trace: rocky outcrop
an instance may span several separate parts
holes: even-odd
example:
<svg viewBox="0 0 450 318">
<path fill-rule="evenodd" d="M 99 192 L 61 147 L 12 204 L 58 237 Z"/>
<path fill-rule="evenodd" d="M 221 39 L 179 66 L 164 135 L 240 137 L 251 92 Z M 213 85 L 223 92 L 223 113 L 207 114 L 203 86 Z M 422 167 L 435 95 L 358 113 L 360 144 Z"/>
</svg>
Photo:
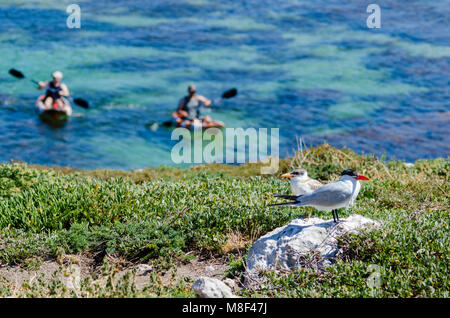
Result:
<svg viewBox="0 0 450 318">
<path fill-rule="evenodd" d="M 253 244 L 249 251 L 247 261 L 247 276 L 256 274 L 261 270 L 292 270 L 308 266 L 320 270 L 332 264 L 334 258 L 338 252 L 337 237 L 347 233 L 356 233 L 362 229 L 372 226 L 377 226 L 378 222 L 362 216 L 354 214 L 336 224 L 332 220 L 326 221 L 319 218 L 311 218 L 307 220 L 301 219 L 294 219 L 287 225 L 276 229 L 264 235 Z"/>
</svg>

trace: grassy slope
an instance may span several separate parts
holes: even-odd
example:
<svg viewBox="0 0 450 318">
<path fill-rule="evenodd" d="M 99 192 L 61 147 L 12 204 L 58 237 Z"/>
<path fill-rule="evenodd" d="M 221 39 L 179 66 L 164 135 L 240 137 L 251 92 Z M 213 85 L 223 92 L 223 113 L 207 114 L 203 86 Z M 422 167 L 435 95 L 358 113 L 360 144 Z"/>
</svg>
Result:
<svg viewBox="0 0 450 318">
<path fill-rule="evenodd" d="M 238 166 L 211 165 L 196 167 L 185 171 L 166 167 L 141 171 L 76 171 L 69 168 L 50 168 L 20 164 L 0 165 L 0 264 L 29 264 L 31 260 L 77 253 L 101 255 L 113 255 L 134 262 L 151 261 L 160 271 L 174 265 L 174 260 L 183 259 L 186 252 L 228 254 L 246 242 L 247 247 L 261 235 L 304 214 L 303 209 L 287 208 L 267 208 L 268 204 L 276 202 L 271 193 L 289 192 L 287 183 L 277 177 L 288 169 L 289 161 L 283 159 L 277 176 L 258 176 L 259 164 Z M 377 160 L 372 156 L 360 156 L 346 149 L 339 150 L 326 145 L 314 148 L 303 165 L 312 177 L 327 181 L 337 179 L 342 169 L 353 168 L 373 179 L 363 185 L 355 207 L 341 213 L 342 217 L 355 213 L 382 221 L 384 227 L 373 232 L 342 238 L 341 245 L 346 249 L 345 259 L 340 260 L 325 273 L 317 274 L 307 270 L 301 270 L 291 274 L 267 274 L 268 280 L 264 287 L 240 291 L 245 296 L 294 297 L 370 296 L 398 297 L 429 296 L 448 297 L 450 292 L 448 265 L 450 260 L 449 241 L 449 161 L 442 159 L 415 162 L 413 167 L 407 168 L 400 162 L 386 162 Z M 372 289 L 367 287 L 367 279 L 371 273 L 371 263 L 380 267 L 381 287 Z M 151 290 L 152 295 L 193 295 L 182 283 L 177 287 L 166 292 Z M 138 294 L 126 280 L 121 293 L 100 294 L 94 292 L 87 295 L 118 296 Z M 233 269 L 229 275 L 236 276 L 242 275 L 242 258 L 232 261 Z M 0 279 L 0 296 L 11 294 L 7 283 Z M 314 211 L 313 215 L 330 218 L 329 213 Z M 21 295 L 51 295 L 47 291 Z M 54 293 L 64 293 L 59 288 Z"/>
</svg>

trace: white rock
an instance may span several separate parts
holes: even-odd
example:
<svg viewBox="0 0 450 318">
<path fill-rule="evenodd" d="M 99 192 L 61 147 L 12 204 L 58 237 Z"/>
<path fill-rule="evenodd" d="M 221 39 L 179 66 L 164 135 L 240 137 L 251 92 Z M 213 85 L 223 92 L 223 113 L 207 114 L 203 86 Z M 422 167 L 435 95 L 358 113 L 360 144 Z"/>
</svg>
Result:
<svg viewBox="0 0 450 318">
<path fill-rule="evenodd" d="M 213 266 L 209 265 L 208 267 L 207 265 L 205 269 L 208 271 L 214 271 L 215 269 Z"/>
<path fill-rule="evenodd" d="M 65 283 L 67 287 L 66 288 L 79 290 L 80 289 L 81 277 L 81 270 L 79 266 L 75 264 L 71 264 L 64 272 L 64 276 L 66 277 Z"/>
<path fill-rule="evenodd" d="M 404 166 L 407 168 L 409 168 L 414 167 L 414 163 L 412 163 L 404 162 Z"/>
<path fill-rule="evenodd" d="M 369 226 L 377 226 L 378 222 L 372 220 L 359 215 L 354 214 L 336 224 L 332 220 L 326 221 L 319 218 L 311 218 L 307 220 L 301 219 L 294 219 L 287 225 L 276 229 L 268 233 L 263 236 L 253 244 L 249 251 L 247 261 L 247 275 L 255 274 L 260 270 L 293 270 L 302 267 L 302 262 L 304 263 L 305 257 L 315 255 L 319 256 L 319 260 L 317 264 L 319 269 L 324 268 L 332 264 L 332 259 L 336 254 L 338 250 L 337 243 L 337 237 L 346 233 L 357 233 L 359 229 Z"/>
<path fill-rule="evenodd" d="M 232 298 L 236 297 L 232 294 L 231 288 L 221 281 L 217 279 L 206 277 L 201 277 L 191 286 L 197 295 L 203 298 Z"/>
<path fill-rule="evenodd" d="M 145 264 L 139 264 L 137 267 L 137 275 L 141 276 L 145 275 L 153 270 L 153 267 L 149 265 Z"/>
</svg>

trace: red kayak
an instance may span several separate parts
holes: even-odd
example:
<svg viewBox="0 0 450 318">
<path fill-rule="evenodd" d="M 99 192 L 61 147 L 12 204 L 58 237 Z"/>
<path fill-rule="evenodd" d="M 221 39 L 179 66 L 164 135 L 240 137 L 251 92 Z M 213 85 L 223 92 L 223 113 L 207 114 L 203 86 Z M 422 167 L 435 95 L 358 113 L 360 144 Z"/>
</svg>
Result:
<svg viewBox="0 0 450 318">
<path fill-rule="evenodd" d="M 43 121 L 52 124 L 60 124 L 66 122 L 72 114 L 72 108 L 70 103 L 67 99 L 63 98 L 64 104 L 65 105 L 61 108 L 55 101 L 51 107 L 47 107 L 43 102 L 45 95 L 40 95 L 35 104 L 35 108 L 36 112 Z"/>
<path fill-rule="evenodd" d="M 195 120 L 195 121 L 185 119 L 180 115 L 175 112 L 172 115 L 172 120 L 164 122 L 163 125 L 167 127 L 181 127 L 189 129 L 200 128 L 204 129 L 213 128 L 225 128 L 225 124 L 221 121 L 217 121 L 203 122 L 199 120 Z"/>
</svg>

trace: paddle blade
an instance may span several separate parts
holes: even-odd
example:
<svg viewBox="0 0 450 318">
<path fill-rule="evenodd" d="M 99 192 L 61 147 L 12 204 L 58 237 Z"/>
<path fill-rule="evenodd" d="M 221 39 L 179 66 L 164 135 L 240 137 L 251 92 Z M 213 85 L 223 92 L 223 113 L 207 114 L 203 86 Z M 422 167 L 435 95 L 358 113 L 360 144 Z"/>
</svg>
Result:
<svg viewBox="0 0 450 318">
<path fill-rule="evenodd" d="M 15 69 L 10 69 L 9 72 L 9 74 L 17 78 L 23 79 L 25 77 L 23 73 Z"/>
<path fill-rule="evenodd" d="M 152 124 L 149 128 L 153 131 L 154 131 L 158 130 L 159 124 L 156 122 Z"/>
<path fill-rule="evenodd" d="M 227 91 L 222 94 L 222 98 L 226 99 L 231 98 L 237 95 L 237 89 L 235 88 L 233 88 Z"/>
<path fill-rule="evenodd" d="M 76 98 L 72 101 L 74 101 L 74 103 L 81 107 L 86 108 L 90 107 L 88 102 L 84 100 L 79 98 Z"/>
</svg>

